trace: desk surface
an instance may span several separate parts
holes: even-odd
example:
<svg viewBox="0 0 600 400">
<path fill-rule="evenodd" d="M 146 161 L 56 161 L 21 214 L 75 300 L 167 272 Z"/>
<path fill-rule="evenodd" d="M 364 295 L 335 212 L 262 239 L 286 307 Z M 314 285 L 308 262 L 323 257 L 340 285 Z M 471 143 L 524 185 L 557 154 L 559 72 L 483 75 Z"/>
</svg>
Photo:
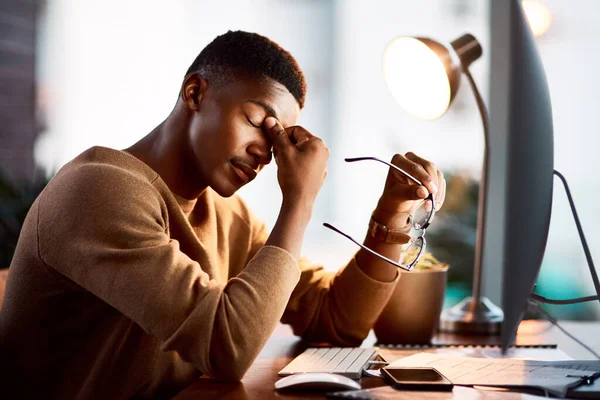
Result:
<svg viewBox="0 0 600 400">
<path fill-rule="evenodd" d="M 287 325 L 279 325 L 241 382 L 237 383 L 225 383 L 202 378 L 178 394 L 175 399 L 179 400 L 196 399 L 303 399 L 326 398 L 322 395 L 314 394 L 291 393 L 281 394 L 274 391 L 274 383 L 279 379 L 278 372 L 308 346 L 294 336 Z M 559 349 L 575 359 L 594 359 L 594 356 L 547 321 L 525 321 L 521 324 L 517 337 L 517 344 L 557 344 Z M 455 387 L 453 393 L 439 394 L 435 399 L 537 399 L 540 397 L 511 392 L 483 391 L 462 387 Z M 573 322 L 561 321 L 560 325 L 597 352 L 600 352 L 600 322 Z M 487 337 L 467 337 L 440 333 L 434 340 L 440 342 L 487 344 L 497 342 L 499 338 Z M 407 355 L 407 352 L 386 348 L 380 352 L 390 362 Z M 383 381 L 378 378 L 365 378 L 360 379 L 361 386 L 365 388 L 383 386 Z M 376 339 L 372 332 L 363 343 L 363 346 L 373 346 Z M 394 398 L 403 399 L 402 392 L 396 392 Z M 406 398 L 410 399 L 409 392 L 405 392 Z"/>
</svg>

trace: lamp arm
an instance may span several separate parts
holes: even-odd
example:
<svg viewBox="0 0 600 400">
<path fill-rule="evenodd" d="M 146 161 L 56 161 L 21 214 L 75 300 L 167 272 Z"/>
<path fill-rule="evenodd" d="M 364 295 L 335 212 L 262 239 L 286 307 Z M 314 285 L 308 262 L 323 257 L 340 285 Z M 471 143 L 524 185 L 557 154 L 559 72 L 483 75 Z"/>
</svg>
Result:
<svg viewBox="0 0 600 400">
<path fill-rule="evenodd" d="M 472 307 L 476 307 L 481 297 L 481 282 L 484 251 L 483 247 L 485 238 L 485 213 L 487 198 L 486 199 L 487 185 L 487 178 L 489 170 L 489 117 L 488 112 L 482 97 L 468 69 L 461 59 L 460 64 L 462 69 L 468 80 L 474 94 L 482 121 L 484 134 L 484 152 L 478 198 L 478 210 L 475 253 L 472 294 L 473 299 Z"/>
<path fill-rule="evenodd" d="M 487 152 L 489 141 L 489 116 L 487 108 L 470 72 L 468 68 L 463 66 L 462 60 L 461 65 L 462 70 L 467 78 L 472 89 L 474 94 L 480 115 L 482 120 L 484 135 L 485 148 Z"/>
<path fill-rule="evenodd" d="M 483 125 L 484 141 L 483 158 L 478 197 L 477 225 L 473 273 L 472 296 L 466 298 L 456 305 L 442 312 L 440 320 L 440 330 L 451 332 L 497 334 L 500 330 L 500 325 L 504 319 L 502 310 L 481 294 L 481 285 L 483 269 L 485 234 L 485 228 L 486 222 L 484 218 L 486 214 L 487 180 L 489 173 L 489 119 L 488 112 L 482 97 L 468 69 L 469 65 L 481 56 L 482 52 L 481 48 L 474 37 L 468 33 L 450 43 L 455 52 L 449 51 L 453 67 L 453 75 L 457 75 L 458 69 L 466 75 L 476 100 Z"/>
</svg>

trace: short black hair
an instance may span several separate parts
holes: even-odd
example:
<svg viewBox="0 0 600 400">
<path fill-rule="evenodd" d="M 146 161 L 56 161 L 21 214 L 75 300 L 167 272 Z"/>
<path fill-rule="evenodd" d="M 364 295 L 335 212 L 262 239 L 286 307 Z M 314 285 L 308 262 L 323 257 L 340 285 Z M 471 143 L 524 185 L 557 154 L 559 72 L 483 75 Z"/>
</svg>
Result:
<svg viewBox="0 0 600 400">
<path fill-rule="evenodd" d="M 202 50 L 186 72 L 186 76 L 195 72 L 201 73 L 206 79 L 214 84 L 218 84 L 226 80 L 244 75 L 259 78 L 270 78 L 285 86 L 298 102 L 299 106 L 303 109 L 306 93 L 306 83 L 304 75 L 297 62 L 291 54 L 276 43 L 266 37 L 254 33 L 230 30 L 226 33 L 218 36 Z"/>
</svg>

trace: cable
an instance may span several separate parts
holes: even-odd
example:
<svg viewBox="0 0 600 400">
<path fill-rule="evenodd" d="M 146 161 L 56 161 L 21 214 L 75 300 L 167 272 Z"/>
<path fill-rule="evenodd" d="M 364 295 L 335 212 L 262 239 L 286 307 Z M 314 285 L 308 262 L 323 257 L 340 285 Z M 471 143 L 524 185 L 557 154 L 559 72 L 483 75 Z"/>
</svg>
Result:
<svg viewBox="0 0 600 400">
<path fill-rule="evenodd" d="M 533 293 L 531 299 L 541 303 L 559 305 L 564 305 L 580 303 L 592 301 L 599 300 L 598 296 L 589 296 L 571 299 L 558 300 L 554 299 L 549 299 L 540 295 Z"/>
<path fill-rule="evenodd" d="M 600 280 L 597 274 L 587 242 L 580 222 L 570 190 L 565 177 L 561 173 L 554 169 L 554 174 L 560 179 L 563 184 L 567 197 L 570 206 L 580 239 L 585 255 L 592 278 L 597 296 L 597 298 L 600 302 Z"/>
<path fill-rule="evenodd" d="M 532 300 L 530 304 L 534 305 L 540 313 L 542 313 L 546 318 L 546 319 L 554 325 L 566 335 L 573 340 L 579 344 L 591 353 L 597 358 L 600 359 L 600 355 L 599 355 L 592 349 L 584 343 L 568 332 L 564 328 L 558 324 L 557 320 L 550 314 L 546 311 L 541 308 L 539 303 L 535 300 Z"/>
</svg>

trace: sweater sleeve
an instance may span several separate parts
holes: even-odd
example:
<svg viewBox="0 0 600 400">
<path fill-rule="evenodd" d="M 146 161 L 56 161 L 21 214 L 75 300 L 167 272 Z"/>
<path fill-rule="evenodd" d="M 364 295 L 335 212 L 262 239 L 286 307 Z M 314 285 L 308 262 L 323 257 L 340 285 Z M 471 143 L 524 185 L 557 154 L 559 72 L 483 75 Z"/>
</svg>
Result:
<svg viewBox="0 0 600 400">
<path fill-rule="evenodd" d="M 343 268 L 336 272 L 325 271 L 322 266 L 310 264 L 306 259 L 300 259 L 301 278 L 293 292 L 281 322 L 291 325 L 295 334 L 310 342 L 327 342 L 333 344 L 345 346 L 357 346 L 364 340 L 388 301 L 399 278 L 399 273 L 394 281 L 388 282 L 376 281 L 364 273 L 359 267 L 354 257 Z"/>
<path fill-rule="evenodd" d="M 281 322 L 291 325 L 295 334 L 309 341 L 353 346 L 362 342 L 372 328 L 392 294 L 400 275 L 399 273 L 393 282 L 382 282 L 372 279 L 361 270 L 353 257 L 348 264 L 337 272 L 326 271 L 322 266 L 313 264 L 306 257 L 299 260 L 301 275 L 300 280 L 292 294 Z M 254 236 L 251 254 L 261 248 L 268 238 L 268 232 L 264 224 L 250 213 Z"/>
<path fill-rule="evenodd" d="M 218 379 L 239 380 L 263 347 L 282 315 L 290 295 L 299 278 L 298 264 L 290 254 L 279 248 L 268 246 L 255 253 L 242 272 L 224 284 L 210 278 L 200 265 L 181 251 L 178 242 L 169 237 L 166 205 L 157 190 L 145 179 L 111 166 L 84 165 L 57 175 L 41 196 L 38 219 L 39 256 L 44 262 L 125 315 L 163 343 L 163 350 L 176 350 L 183 360 L 194 364 L 201 372 Z"/>
</svg>

